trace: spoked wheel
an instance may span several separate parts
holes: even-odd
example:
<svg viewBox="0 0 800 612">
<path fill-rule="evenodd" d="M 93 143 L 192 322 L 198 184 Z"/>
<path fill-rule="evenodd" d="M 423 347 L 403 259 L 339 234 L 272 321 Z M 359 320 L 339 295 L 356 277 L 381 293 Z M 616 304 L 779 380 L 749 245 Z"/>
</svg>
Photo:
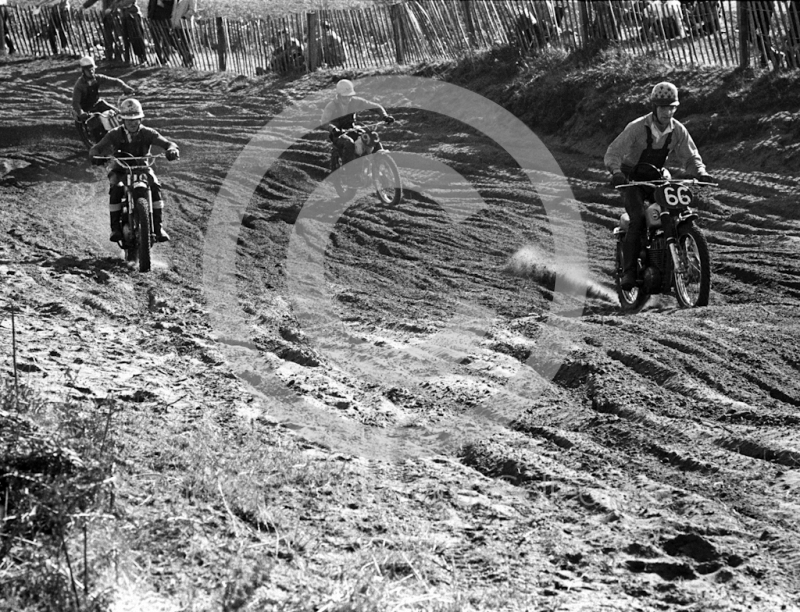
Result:
<svg viewBox="0 0 800 612">
<path fill-rule="evenodd" d="M 616 273 L 616 286 L 618 298 L 623 312 L 631 313 L 635 313 L 641 310 L 649 296 L 642 288 L 637 286 L 628 291 L 621 289 L 621 281 L 623 274 L 623 263 L 622 242 L 618 240 L 616 251 L 617 272 Z"/>
<path fill-rule="evenodd" d="M 149 209 L 148 200 L 144 198 L 138 198 L 135 203 L 135 208 L 138 221 L 137 236 L 138 247 L 139 269 L 140 272 L 146 272 L 150 271 L 151 265 L 151 234 L 150 230 L 153 226 L 151 216 Z"/>
<path fill-rule="evenodd" d="M 395 162 L 387 153 L 374 153 L 372 168 L 373 182 L 378 196 L 383 203 L 390 205 L 396 205 L 402 200 L 402 187 L 398 168 Z"/>
<path fill-rule="evenodd" d="M 331 167 L 332 179 L 333 184 L 338 196 L 343 200 L 349 200 L 353 198 L 356 192 L 356 188 L 344 185 L 341 180 L 341 173 L 335 173 L 341 166 L 341 159 L 336 150 L 332 155 L 330 167 Z"/>
<path fill-rule="evenodd" d="M 680 261 L 680 268 L 675 271 L 675 287 L 677 300 L 681 306 L 687 308 L 707 306 L 710 292 L 710 255 L 706 238 L 700 229 L 693 226 L 679 228 L 678 233 L 677 248 Z"/>
<path fill-rule="evenodd" d="M 85 122 L 79 121 L 75 121 L 75 127 L 82 142 L 87 148 L 91 148 L 95 143 L 91 137 L 87 126 Z"/>
</svg>

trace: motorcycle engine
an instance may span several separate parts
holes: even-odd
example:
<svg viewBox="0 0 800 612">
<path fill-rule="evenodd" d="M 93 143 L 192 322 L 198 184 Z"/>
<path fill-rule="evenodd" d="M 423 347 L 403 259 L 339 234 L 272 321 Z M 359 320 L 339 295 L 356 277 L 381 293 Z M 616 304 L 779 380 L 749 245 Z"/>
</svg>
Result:
<svg viewBox="0 0 800 612">
<path fill-rule="evenodd" d="M 655 237 L 647 248 L 646 268 L 644 272 L 644 288 L 647 293 L 652 294 L 660 294 L 664 275 L 667 269 L 667 258 L 669 255 L 665 237 Z"/>
</svg>

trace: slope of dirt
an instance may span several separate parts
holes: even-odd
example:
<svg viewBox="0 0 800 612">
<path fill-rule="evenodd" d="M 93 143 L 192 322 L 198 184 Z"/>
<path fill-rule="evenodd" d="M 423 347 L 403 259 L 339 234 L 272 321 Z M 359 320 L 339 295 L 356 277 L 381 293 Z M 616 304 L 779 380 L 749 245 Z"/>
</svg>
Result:
<svg viewBox="0 0 800 612">
<path fill-rule="evenodd" d="M 601 146 L 608 133 L 573 124 L 562 135 L 542 132 L 570 184 L 581 222 L 565 221 L 565 233 L 587 243 L 586 261 L 553 263 L 554 230 L 546 206 L 559 177 L 545 175 L 535 190 L 509 156 L 482 134 L 451 119 L 408 107 L 389 108 L 398 124 L 382 133 L 396 155 L 419 154 L 457 170 L 465 184 L 441 188 L 429 167 L 404 168 L 405 199 L 389 209 L 368 193 L 339 206 L 324 179 L 329 149 L 318 131 L 294 140 L 297 125 L 273 120 L 291 102 L 331 85 L 333 76 L 322 74 L 293 83 L 157 69 L 115 73 L 141 90 L 149 123 L 181 144 L 182 161 L 157 167 L 168 198 L 167 222 L 173 241 L 157 247 L 154 271 L 142 275 L 124 263 L 108 238 L 104 172 L 89 165 L 67 118 L 74 61 L 16 61 L 3 63 L 0 97 L 0 271 L 4 304 L 16 306 L 17 368 L 24 382 L 55 402 L 67 397 L 91 407 L 114 402 L 118 453 L 114 518 L 92 528 L 97 588 L 111 587 L 118 609 L 215 610 L 223 609 L 704 610 L 792 610 L 800 607 L 800 391 L 797 308 L 800 303 L 800 216 L 791 144 L 773 133 L 795 125 L 778 99 L 751 134 L 703 135 L 720 188 L 702 196 L 702 221 L 712 249 L 714 275 L 710 307 L 681 311 L 672 297 L 656 298 L 637 316 L 620 316 L 611 278 L 618 199 L 605 185 Z M 236 254 L 232 294 L 220 296 L 206 274 L 210 258 L 223 258 L 208 241 L 218 193 L 237 157 L 268 122 L 269 147 L 287 146 L 229 228 Z M 573 103 L 586 111 L 601 108 L 610 93 L 586 94 Z M 699 125 L 709 114 L 699 101 L 680 118 Z M 617 127 L 638 114 L 633 103 L 610 120 Z M 9 349 L 0 362 L 5 378 L 13 374 Z M 6 315 L 0 325 L 7 348 L 11 322 Z"/>
</svg>

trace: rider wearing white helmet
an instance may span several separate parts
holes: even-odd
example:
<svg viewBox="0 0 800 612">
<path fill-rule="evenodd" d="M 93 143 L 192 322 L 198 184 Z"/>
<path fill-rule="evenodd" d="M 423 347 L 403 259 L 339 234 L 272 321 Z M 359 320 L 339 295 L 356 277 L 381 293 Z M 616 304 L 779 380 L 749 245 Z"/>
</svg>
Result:
<svg viewBox="0 0 800 612">
<path fill-rule="evenodd" d="M 88 153 L 93 164 L 100 165 L 104 164 L 106 160 L 96 158 L 110 151 L 116 153 L 126 153 L 138 158 L 150 154 L 151 146 L 155 145 L 163 148 L 169 162 L 179 159 L 179 149 L 176 143 L 163 137 L 158 131 L 142 125 L 141 121 L 144 116 L 142 106 L 138 100 L 130 98 L 123 101 L 120 107 L 120 113 L 123 125 L 108 132 Z M 115 163 L 108 174 L 110 184 L 109 197 L 109 208 L 112 233 L 109 240 L 116 242 L 122 240 L 121 222 L 122 202 L 125 193 L 124 186 L 125 170 Z M 169 241 L 169 237 L 162 225 L 164 203 L 162 198 L 161 185 L 152 169 L 148 169 L 152 198 L 154 231 L 159 242 Z"/>
<path fill-rule="evenodd" d="M 686 127 L 673 117 L 679 103 L 677 86 L 669 82 L 661 82 L 654 86 L 650 95 L 651 112 L 629 123 L 618 137 L 609 145 L 604 158 L 605 165 L 612 176 L 612 184 L 617 186 L 628 182 L 632 171 L 638 163 L 650 164 L 660 169 L 664 168 L 668 158 L 681 166 L 684 170 L 702 180 L 712 182 L 696 146 Z M 645 225 L 644 212 L 644 194 L 641 188 L 630 188 L 622 189 L 625 208 L 630 218 L 630 224 L 622 246 L 624 271 L 621 288 L 627 291 L 635 287 L 636 273 L 636 258 L 640 245 L 640 238 Z"/>
<path fill-rule="evenodd" d="M 322 115 L 321 123 L 328 131 L 330 140 L 338 150 L 344 166 L 355 158 L 355 140 L 358 134 L 356 130 L 357 125 L 357 112 L 377 109 L 386 123 L 394 123 L 394 118 L 387 113 L 383 106 L 378 103 L 357 96 L 352 81 L 343 78 L 336 85 L 336 98 L 326 105 Z"/>
<path fill-rule="evenodd" d="M 112 85 L 121 87 L 126 94 L 132 94 L 134 90 L 120 79 L 96 73 L 96 67 L 95 60 L 90 56 L 85 56 L 80 59 L 81 76 L 77 79 L 73 89 L 73 111 L 76 119 L 84 121 L 90 113 L 116 109 L 99 96 L 99 89 L 101 85 Z"/>
</svg>

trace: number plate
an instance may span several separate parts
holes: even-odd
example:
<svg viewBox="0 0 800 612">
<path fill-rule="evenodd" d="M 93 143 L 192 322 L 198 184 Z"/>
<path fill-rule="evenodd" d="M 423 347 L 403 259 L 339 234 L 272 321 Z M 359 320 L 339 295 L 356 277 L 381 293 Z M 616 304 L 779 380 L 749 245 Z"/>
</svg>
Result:
<svg viewBox="0 0 800 612">
<path fill-rule="evenodd" d="M 693 200 L 693 196 L 691 191 L 686 185 L 665 185 L 658 188 L 656 192 L 656 200 L 662 207 L 669 208 L 684 208 L 690 206 Z"/>
</svg>

